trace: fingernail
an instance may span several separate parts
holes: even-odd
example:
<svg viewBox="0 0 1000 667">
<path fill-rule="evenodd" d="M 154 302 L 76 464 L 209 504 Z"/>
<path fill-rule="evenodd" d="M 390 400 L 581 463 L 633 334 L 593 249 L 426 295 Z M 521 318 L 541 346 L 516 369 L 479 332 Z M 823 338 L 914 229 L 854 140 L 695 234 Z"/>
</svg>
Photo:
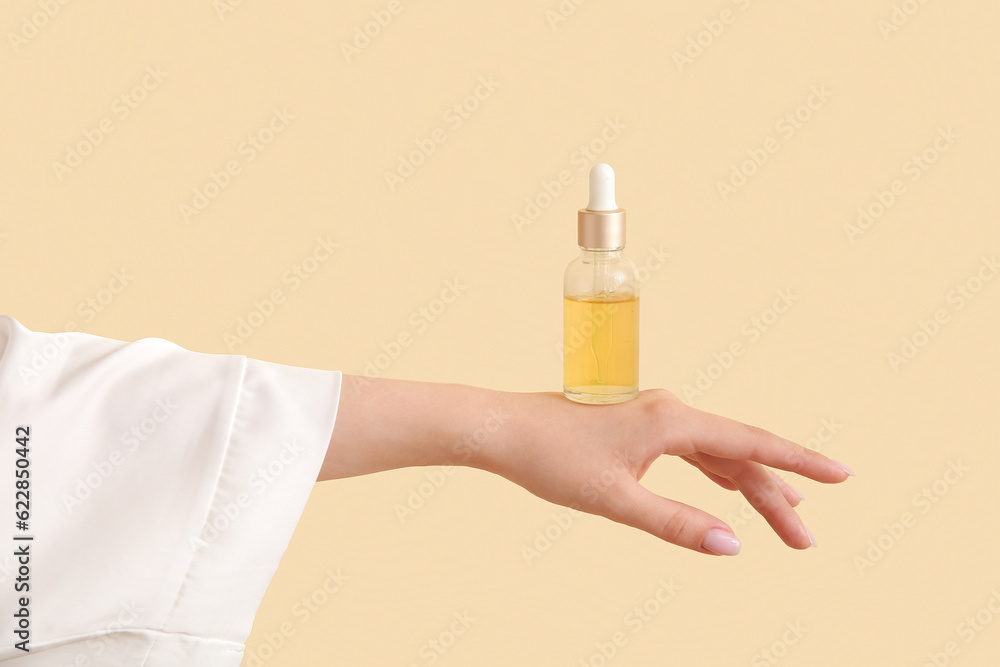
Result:
<svg viewBox="0 0 1000 667">
<path fill-rule="evenodd" d="M 811 546 L 815 548 L 817 545 L 816 541 L 813 535 L 810 530 L 806 527 L 806 531 L 811 543 Z"/>
<path fill-rule="evenodd" d="M 855 474 L 853 470 L 845 464 L 841 462 L 837 461 L 833 461 L 835 463 L 851 476 L 855 476 Z"/>
<path fill-rule="evenodd" d="M 804 495 L 793 486 L 792 485 L 788 484 L 789 488 L 799 496 L 799 501 L 804 500 Z"/>
<path fill-rule="evenodd" d="M 702 544 L 702 548 L 715 554 L 732 556 L 737 555 L 740 551 L 740 543 L 733 534 L 722 529 L 714 528 L 707 533 Z"/>
</svg>

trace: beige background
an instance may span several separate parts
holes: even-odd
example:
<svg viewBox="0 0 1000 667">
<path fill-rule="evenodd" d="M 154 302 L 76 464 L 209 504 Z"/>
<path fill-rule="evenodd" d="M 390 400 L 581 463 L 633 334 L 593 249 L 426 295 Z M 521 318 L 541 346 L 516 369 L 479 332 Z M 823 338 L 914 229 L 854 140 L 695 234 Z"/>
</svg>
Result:
<svg viewBox="0 0 1000 667">
<path fill-rule="evenodd" d="M 1000 650 L 1000 538 L 996 532 L 1000 283 L 983 262 L 1000 253 L 997 3 L 850 1 L 836 3 L 563 1 L 566 20 L 551 24 L 560 3 L 425 1 L 365 2 L 99 3 L 11 0 L 1 12 L 0 310 L 36 330 L 74 328 L 125 340 L 154 335 L 194 349 L 360 374 L 400 332 L 413 339 L 381 372 L 388 377 L 457 382 L 520 391 L 560 389 L 561 273 L 575 255 L 575 210 L 586 204 L 586 169 L 598 160 L 614 165 L 629 221 L 628 255 L 649 270 L 641 297 L 641 387 L 668 387 L 699 407 L 759 425 L 817 448 L 854 467 L 858 476 L 835 489 L 800 479 L 801 514 L 820 544 L 806 553 L 788 549 L 743 502 L 674 459 L 654 465 L 644 484 L 731 521 L 744 545 L 737 559 L 706 558 L 593 516 L 553 519 L 560 509 L 481 471 L 457 469 L 402 523 L 396 511 L 435 471 L 415 468 L 318 485 L 257 618 L 244 665 L 844 665 L 937 664 L 986 665 Z M 436 149 L 393 189 L 384 175 L 440 127 Z M 246 340 L 231 344 L 224 338 L 276 289 L 283 299 Z M 520 231 L 512 220 L 563 171 L 568 185 Z M 772 151 L 743 185 L 724 199 L 717 184 L 766 146 Z M 198 215 L 181 214 L 231 160 L 239 170 Z M 410 315 L 433 304 L 449 279 L 466 288 L 424 329 Z M 849 234 L 861 207 L 877 208 L 898 178 L 893 204 L 861 234 Z M 349 59 L 342 50 L 373 17 L 392 20 Z M 494 81 L 459 125 L 448 109 L 475 94 L 481 78 Z M 251 159 L 245 141 L 273 122 L 281 131 Z M 318 236 L 339 245 L 328 261 L 311 263 Z M 796 299 L 775 322 L 768 311 L 780 289 Z M 529 565 L 521 549 L 539 542 L 539 531 L 555 538 Z M 55 164 L 89 143 L 99 144 L 68 171 Z M 701 372 L 715 375 L 701 395 L 685 393 Z M 459 637 L 447 633 L 463 612 L 475 620 Z M 600 653 L 619 631 L 626 640 L 608 661 Z M 655 601 L 661 580 L 678 588 L 666 604 Z M 732 342 L 743 342 L 746 353 L 721 368 Z M 304 283 L 285 278 L 296 265 L 314 270 Z M 904 337 L 922 346 L 903 364 Z M 654 611 L 637 623 L 633 607 Z M 912 160 L 926 151 L 924 172 Z"/>
</svg>

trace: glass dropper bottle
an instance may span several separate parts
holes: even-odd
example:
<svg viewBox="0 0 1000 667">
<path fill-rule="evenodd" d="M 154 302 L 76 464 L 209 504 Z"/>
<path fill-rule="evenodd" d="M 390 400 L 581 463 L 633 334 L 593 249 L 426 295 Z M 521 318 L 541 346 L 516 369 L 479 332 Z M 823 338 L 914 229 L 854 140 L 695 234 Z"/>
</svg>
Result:
<svg viewBox="0 0 1000 667">
<path fill-rule="evenodd" d="M 609 164 L 601 163 L 591 168 L 589 202 L 587 208 L 578 210 L 578 243 L 581 253 L 567 268 L 564 275 L 564 338 L 563 342 L 564 394 L 573 401 L 591 404 L 613 404 L 633 399 L 638 393 L 639 287 L 635 264 L 623 255 L 625 243 L 625 210 L 618 207 L 615 198 L 615 174 Z"/>
</svg>

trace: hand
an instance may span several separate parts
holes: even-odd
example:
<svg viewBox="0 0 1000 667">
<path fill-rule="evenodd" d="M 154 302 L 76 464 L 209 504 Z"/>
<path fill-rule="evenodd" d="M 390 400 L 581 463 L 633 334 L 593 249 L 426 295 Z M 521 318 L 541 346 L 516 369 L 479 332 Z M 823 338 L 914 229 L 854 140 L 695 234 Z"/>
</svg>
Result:
<svg viewBox="0 0 1000 667">
<path fill-rule="evenodd" d="M 852 473 L 844 465 L 764 430 L 689 407 L 665 389 L 644 390 L 632 401 L 607 407 L 576 404 L 559 393 L 525 394 L 519 437 L 507 443 L 500 457 L 487 467 L 545 500 L 605 517 L 648 532 L 663 540 L 704 553 L 735 555 L 741 547 L 728 524 L 699 509 L 655 494 L 638 484 L 653 462 L 665 453 L 681 457 L 723 488 L 740 491 L 788 546 L 802 550 L 816 544 L 794 509 L 802 496 L 765 466 L 791 471 L 824 483 L 844 482 Z"/>
<path fill-rule="evenodd" d="M 787 545 L 802 550 L 815 542 L 793 509 L 801 496 L 767 467 L 790 471 L 826 483 L 844 482 L 852 473 L 842 464 L 761 429 L 686 406 L 676 396 L 663 389 L 646 390 L 627 403 L 603 406 L 577 404 L 558 393 L 511 393 L 465 386 L 344 375 L 334 432 L 318 480 L 336 479 L 408 466 L 463 464 L 499 474 L 546 500 L 608 518 L 648 532 L 661 539 L 703 553 L 735 555 L 741 547 L 731 528 L 718 518 L 686 504 L 657 495 L 638 484 L 653 462 L 665 453 L 681 457 L 723 488 L 741 491 Z"/>
</svg>

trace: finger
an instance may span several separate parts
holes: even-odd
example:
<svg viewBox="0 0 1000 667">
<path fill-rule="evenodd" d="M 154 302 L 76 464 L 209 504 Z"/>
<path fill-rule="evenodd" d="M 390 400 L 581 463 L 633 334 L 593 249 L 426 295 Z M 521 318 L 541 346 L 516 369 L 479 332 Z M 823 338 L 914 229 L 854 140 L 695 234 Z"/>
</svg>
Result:
<svg viewBox="0 0 1000 667">
<path fill-rule="evenodd" d="M 808 449 L 760 428 L 693 408 L 687 413 L 689 438 L 698 451 L 724 458 L 738 460 L 751 460 L 768 466 L 793 472 L 824 483 L 844 482 L 850 475 L 840 464 L 815 451 Z"/>
<path fill-rule="evenodd" d="M 686 504 L 659 496 L 639 484 L 635 483 L 622 486 L 614 496 L 609 497 L 605 516 L 610 519 L 645 531 L 663 540 L 701 553 L 717 555 L 737 555 L 741 546 L 729 526 L 712 515 Z"/>
<path fill-rule="evenodd" d="M 814 545 L 813 538 L 787 500 L 779 483 L 769 471 L 761 466 L 750 466 L 744 474 L 735 480 L 741 491 L 751 504 L 765 519 L 775 532 L 788 546 L 798 549 L 804 549 Z"/>
<path fill-rule="evenodd" d="M 693 458 L 699 461 L 706 469 L 731 481 L 746 477 L 748 471 L 757 468 L 766 471 L 771 480 L 777 485 L 788 504 L 795 508 L 802 500 L 802 495 L 790 484 L 784 480 L 773 470 L 754 461 L 733 461 L 708 454 L 695 454 Z"/>
<path fill-rule="evenodd" d="M 757 467 L 766 470 L 781 490 L 784 497 L 792 507 L 797 506 L 802 499 L 801 494 L 788 483 L 783 480 L 773 471 L 753 461 L 742 461 L 725 459 L 702 453 L 691 455 L 686 455 L 682 457 L 698 467 L 710 477 L 725 480 L 724 488 L 735 489 L 739 488 L 732 480 L 745 476 L 748 469 L 752 467 Z"/>
<path fill-rule="evenodd" d="M 765 468 L 771 477 L 779 487 L 784 497 L 791 507 L 796 507 L 803 499 L 802 494 L 790 484 L 769 468 Z"/>
<path fill-rule="evenodd" d="M 688 456 L 682 456 L 681 458 L 692 465 L 697 468 L 710 479 L 727 490 L 734 491 L 738 490 L 738 487 L 729 479 L 710 471 L 695 459 Z"/>
</svg>

